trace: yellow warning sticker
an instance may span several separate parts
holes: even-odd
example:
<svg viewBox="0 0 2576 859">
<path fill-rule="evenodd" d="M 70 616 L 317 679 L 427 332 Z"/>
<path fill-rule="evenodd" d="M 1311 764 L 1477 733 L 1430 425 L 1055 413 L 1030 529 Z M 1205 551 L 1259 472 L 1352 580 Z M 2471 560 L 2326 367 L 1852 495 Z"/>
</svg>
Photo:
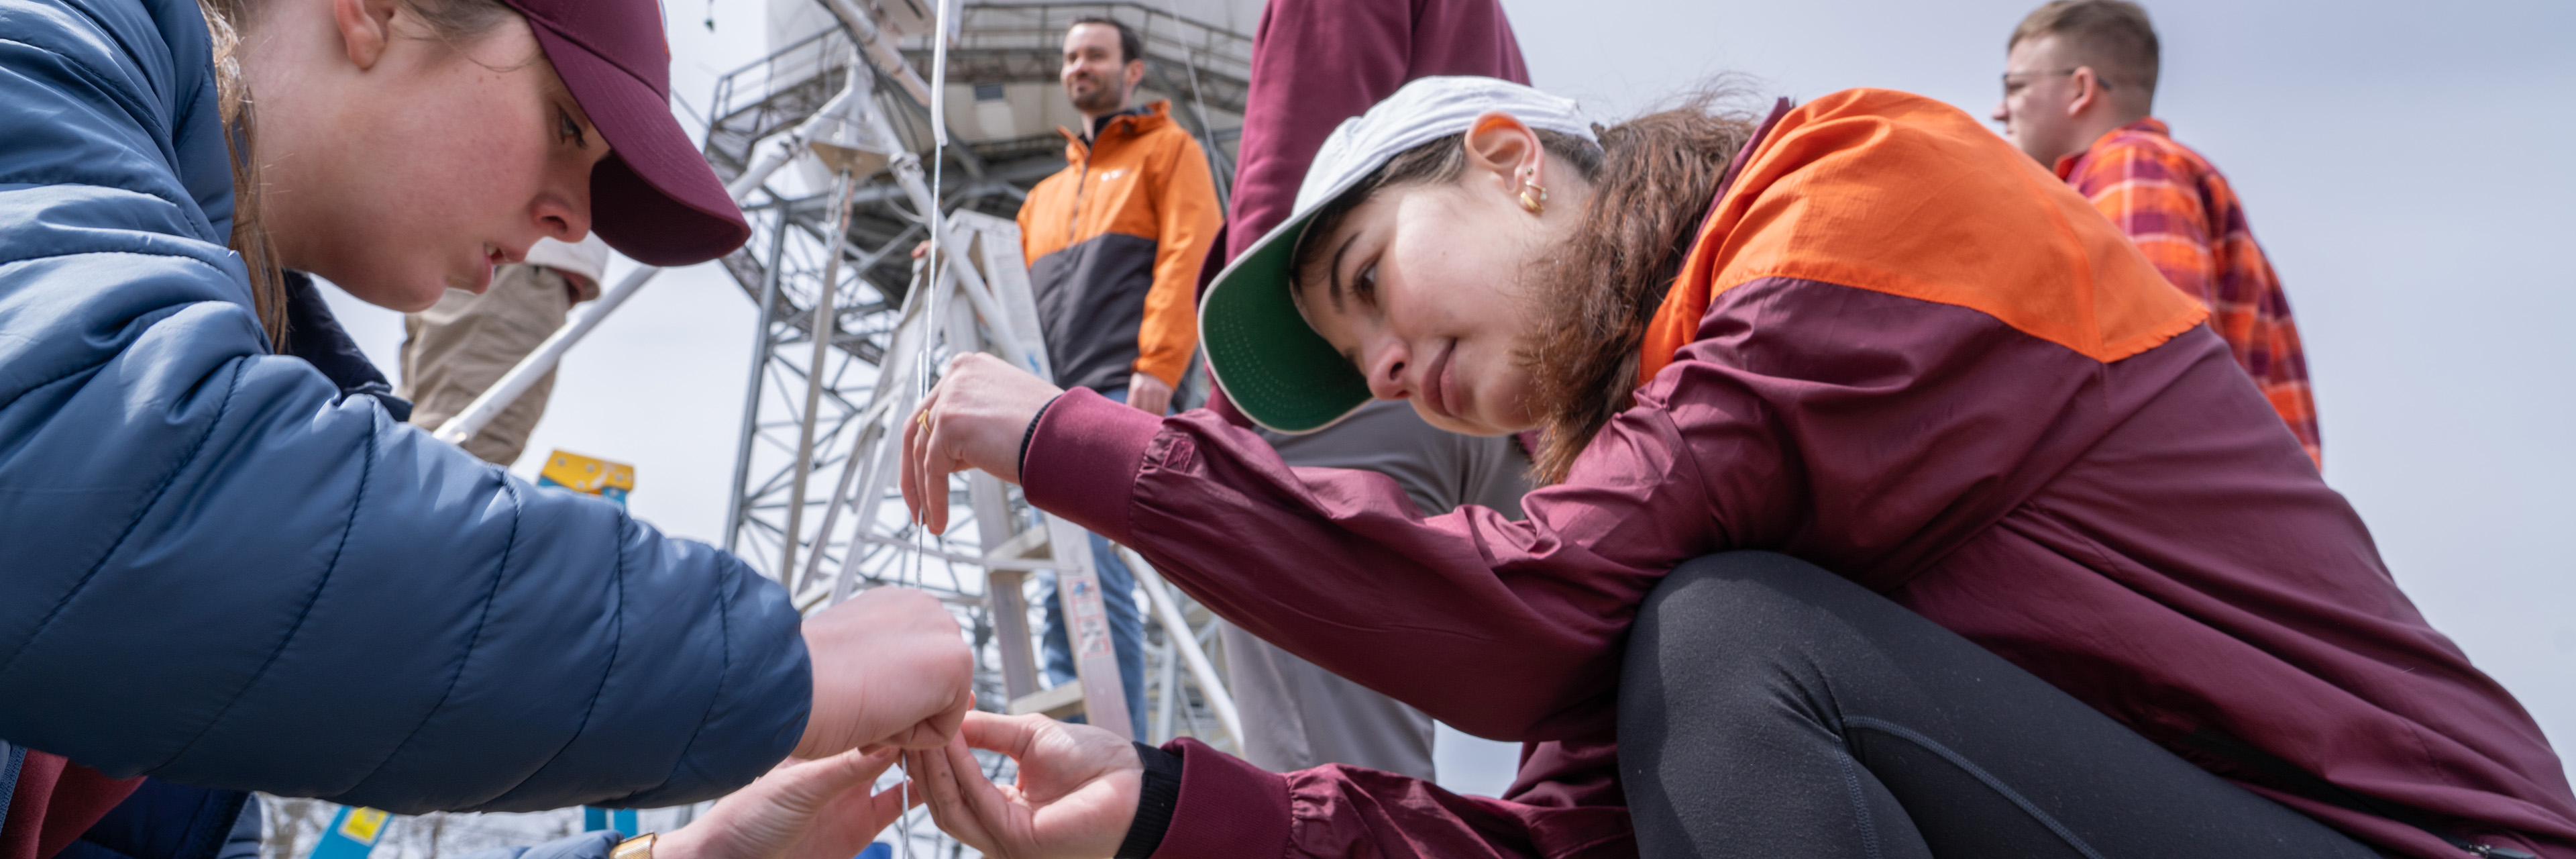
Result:
<svg viewBox="0 0 2576 859">
<path fill-rule="evenodd" d="M 635 485 L 634 469 L 631 465 L 555 450 L 539 473 L 556 484 L 580 492 L 602 495 L 603 490 L 612 489 L 632 492 Z"/>
<path fill-rule="evenodd" d="M 357 841 L 371 844 L 376 840 L 389 816 L 387 812 L 369 808 L 353 808 L 349 813 L 340 828 L 340 834 Z"/>
</svg>

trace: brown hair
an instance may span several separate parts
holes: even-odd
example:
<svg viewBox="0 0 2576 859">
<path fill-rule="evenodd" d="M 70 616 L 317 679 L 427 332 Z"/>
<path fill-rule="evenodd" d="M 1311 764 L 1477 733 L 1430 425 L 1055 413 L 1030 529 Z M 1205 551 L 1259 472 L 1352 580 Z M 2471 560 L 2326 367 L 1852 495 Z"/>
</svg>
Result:
<svg viewBox="0 0 2576 859">
<path fill-rule="evenodd" d="M 1575 459 L 1610 418 L 1630 405 L 1644 331 L 1687 254 L 1727 165 L 1758 124 L 1750 113 L 1724 106 L 1738 101 L 1746 89 L 1732 79 L 1722 79 L 1665 108 L 1599 131 L 1600 144 L 1545 130 L 1535 132 L 1544 148 L 1577 169 L 1592 190 L 1578 226 L 1562 245 L 1543 256 L 1527 280 L 1531 313 L 1544 322 L 1516 357 L 1533 375 L 1530 398 L 1544 426 L 1533 473 L 1542 484 L 1562 481 Z M 1329 235 L 1358 205 L 1387 188 L 1457 181 L 1466 168 L 1463 134 L 1432 141 L 1407 150 L 1318 211 L 1303 235 Z M 1305 272 L 1322 242 L 1300 246 L 1291 271 Z"/>
<path fill-rule="evenodd" d="M 285 285 L 263 217 L 265 190 L 261 163 L 255 156 L 254 101 L 240 62 L 243 34 L 259 0 L 198 0 L 211 38 L 219 111 L 233 168 L 234 206 L 229 247 L 244 258 L 257 316 L 273 350 L 284 350 L 288 333 Z M 438 38 L 455 44 L 478 37 L 518 14 L 499 0 L 405 0 L 404 10 L 413 13 Z"/>
<path fill-rule="evenodd" d="M 2096 66 L 2097 73 L 2105 73 L 2104 89 L 2111 89 L 2113 81 L 2151 98 L 2160 74 L 2160 43 L 2145 9 L 2130 0 L 2055 0 L 2032 11 L 2016 28 L 2007 45 L 2007 51 L 2024 41 L 2049 36 L 2061 36 L 2085 65 Z"/>
<path fill-rule="evenodd" d="M 1121 53 L 1119 62 L 1123 65 L 1128 62 L 1145 60 L 1144 51 L 1141 38 L 1135 30 L 1126 24 L 1104 15 L 1084 15 L 1073 20 L 1068 26 L 1068 32 L 1074 27 L 1085 25 L 1104 25 L 1113 27 L 1118 34 Z"/>
</svg>

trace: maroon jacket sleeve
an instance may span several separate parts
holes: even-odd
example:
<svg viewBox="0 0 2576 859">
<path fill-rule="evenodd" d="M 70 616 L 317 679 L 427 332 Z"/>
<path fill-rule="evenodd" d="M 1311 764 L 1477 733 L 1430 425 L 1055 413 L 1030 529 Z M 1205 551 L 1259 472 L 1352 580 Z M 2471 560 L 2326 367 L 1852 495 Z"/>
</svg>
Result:
<svg viewBox="0 0 2576 859">
<path fill-rule="evenodd" d="M 1548 743 L 1529 749 L 1516 801 L 1455 794 L 1419 779 L 1351 766 L 1330 765 L 1283 774 L 1271 773 L 1185 737 L 1164 747 L 1183 756 L 1182 786 L 1173 819 L 1153 859 L 1268 859 L 1274 857 L 1353 857 L 1357 859 L 1481 859 L 1507 857 L 1582 859 L 1636 856 L 1633 831 L 1614 780 L 1615 758 L 1606 741 L 1570 750 Z"/>
<path fill-rule="evenodd" d="M 1040 417 L 1022 475 L 1030 502 L 1137 550 L 1202 603 L 1255 634 L 1356 682 L 1406 701 L 1468 732 L 1500 739 L 1556 739 L 1609 729 L 1618 665 L 1615 650 L 1644 591 L 1676 563 L 1723 546 L 1708 526 L 1702 478 L 1677 429 L 1661 410 L 1634 409 L 1597 445 L 1588 480 L 1531 494 L 1523 523 L 1474 505 L 1426 519 L 1390 477 L 1367 471 L 1289 468 L 1260 437 L 1201 410 L 1161 420 L 1079 389 L 1064 394 Z"/>
<path fill-rule="evenodd" d="M 2097 372 L 1977 311 L 1813 281 L 1767 279 L 1729 289 L 1704 320 L 1699 334 L 1590 445 L 1566 482 L 1530 493 L 1521 522 L 1475 506 L 1424 518 L 1390 478 L 1368 472 L 1288 468 L 1261 439 L 1202 410 L 1161 420 L 1078 390 L 1063 396 L 1037 423 L 1023 474 L 1028 499 L 1139 551 L 1194 597 L 1259 637 L 1474 734 L 1506 740 L 1558 740 L 1610 729 L 1625 636 L 1642 595 L 1679 562 L 1727 548 L 1787 551 L 1884 591 L 1996 521 L 2056 467 L 2031 457 L 2040 444 L 2081 451 L 2066 439 L 2103 431 Z"/>
</svg>

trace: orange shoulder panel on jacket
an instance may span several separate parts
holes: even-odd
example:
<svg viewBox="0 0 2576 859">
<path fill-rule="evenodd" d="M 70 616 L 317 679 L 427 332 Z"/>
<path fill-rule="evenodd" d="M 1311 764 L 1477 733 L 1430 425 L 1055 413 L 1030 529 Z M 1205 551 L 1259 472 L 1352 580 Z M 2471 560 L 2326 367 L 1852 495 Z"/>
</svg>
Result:
<svg viewBox="0 0 2576 859">
<path fill-rule="evenodd" d="M 1895 91 L 1856 89 L 1829 95 L 1790 110 L 1760 142 L 1713 210 L 1671 291 L 1648 328 L 1639 381 L 1641 385 L 1691 341 L 1716 295 L 1735 285 L 1770 277 L 1807 279 L 1975 309 L 2028 334 L 2107 363 L 2150 349 L 2201 322 L 2206 311 L 2167 284 L 2130 241 L 2069 186 L 1960 110 L 1935 100 Z"/>
</svg>

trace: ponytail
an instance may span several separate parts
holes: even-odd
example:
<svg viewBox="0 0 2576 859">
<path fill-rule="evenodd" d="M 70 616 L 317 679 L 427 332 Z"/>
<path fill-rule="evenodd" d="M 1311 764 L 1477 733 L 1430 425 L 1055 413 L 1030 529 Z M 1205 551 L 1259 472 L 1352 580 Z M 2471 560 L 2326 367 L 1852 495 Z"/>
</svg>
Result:
<svg viewBox="0 0 2576 859">
<path fill-rule="evenodd" d="M 283 277 L 277 266 L 275 250 L 262 218 L 264 194 L 260 163 L 254 156 L 252 100 L 240 62 L 241 24 L 246 14 L 246 0 L 199 0 L 200 9 L 211 36 L 219 110 L 232 167 L 234 204 L 229 247 L 241 256 L 247 269 L 255 313 L 273 351 L 284 351 L 287 333 L 287 299 Z"/>
<path fill-rule="evenodd" d="M 1644 333 L 1693 244 L 1727 165 L 1757 127 L 1753 115 L 1720 106 L 1737 99 L 1741 88 L 1724 79 L 1668 108 L 1602 130 L 1599 169 L 1585 171 L 1592 187 L 1580 228 L 1532 274 L 1531 308 L 1543 325 L 1516 356 L 1531 374 L 1530 404 L 1543 424 L 1532 476 L 1542 485 L 1564 481 L 1576 458 L 1611 418 L 1631 405 Z"/>
</svg>

